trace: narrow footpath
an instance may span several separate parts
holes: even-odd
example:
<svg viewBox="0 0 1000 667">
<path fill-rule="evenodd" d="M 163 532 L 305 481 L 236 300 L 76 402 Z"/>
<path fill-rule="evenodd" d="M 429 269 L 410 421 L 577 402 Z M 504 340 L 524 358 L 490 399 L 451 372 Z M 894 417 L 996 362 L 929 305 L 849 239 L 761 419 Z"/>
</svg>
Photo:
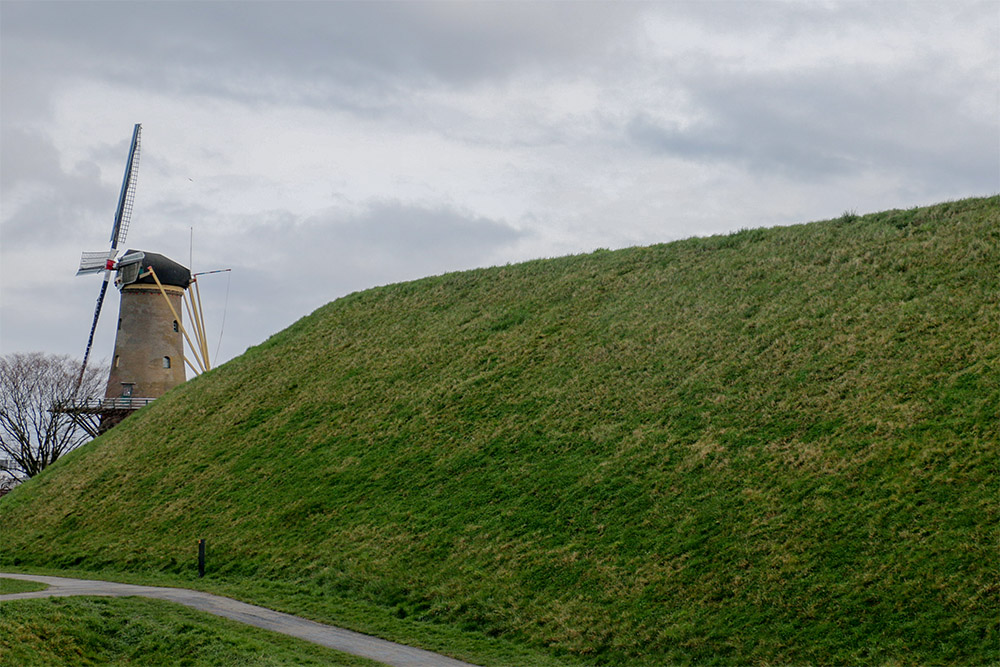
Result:
<svg viewBox="0 0 1000 667">
<path fill-rule="evenodd" d="M 26 580 L 47 584 L 48 590 L 0 595 L 0 602 L 34 598 L 76 596 L 109 596 L 113 597 L 140 596 L 166 600 L 257 627 L 281 633 L 347 653 L 399 667 L 473 667 L 469 664 L 445 656 L 302 618 L 200 591 L 176 588 L 144 586 L 112 582 L 0 572 L 0 577 Z"/>
</svg>

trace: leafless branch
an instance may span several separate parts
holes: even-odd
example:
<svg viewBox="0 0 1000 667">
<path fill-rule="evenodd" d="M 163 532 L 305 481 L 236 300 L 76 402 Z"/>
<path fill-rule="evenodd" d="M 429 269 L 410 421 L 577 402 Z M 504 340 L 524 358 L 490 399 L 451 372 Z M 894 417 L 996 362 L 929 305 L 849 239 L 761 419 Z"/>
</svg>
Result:
<svg viewBox="0 0 1000 667">
<path fill-rule="evenodd" d="M 19 478 L 32 477 L 66 453 L 89 440 L 90 436 L 65 413 L 49 411 L 55 403 L 68 400 L 95 397 L 103 394 L 103 387 L 107 374 L 107 367 L 93 366 L 86 369 L 82 383 L 76 388 L 81 364 L 70 357 L 40 353 L 16 353 L 0 357 L 0 471 Z"/>
</svg>

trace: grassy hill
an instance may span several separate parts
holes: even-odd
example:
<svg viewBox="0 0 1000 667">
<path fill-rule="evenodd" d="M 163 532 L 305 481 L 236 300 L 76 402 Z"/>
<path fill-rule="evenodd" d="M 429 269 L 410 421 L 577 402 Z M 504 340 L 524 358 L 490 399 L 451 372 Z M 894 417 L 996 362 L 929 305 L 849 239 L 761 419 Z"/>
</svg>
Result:
<svg viewBox="0 0 1000 667">
<path fill-rule="evenodd" d="M 1 500 L 2 566 L 100 571 L 109 576 L 191 581 L 198 537 L 209 541 L 208 589 L 434 648 L 486 663 L 701 664 L 797 663 L 978 664 L 1000 661 L 998 473 L 1000 196 L 827 221 L 458 273 L 365 291 L 334 301 L 231 362 L 189 382 Z"/>
<path fill-rule="evenodd" d="M 90 665 L 173 665 L 187 667 L 216 667 L 225 666 L 256 667 L 298 665 L 330 667 L 378 667 L 381 663 L 350 656 L 324 647 L 215 616 L 162 600 L 134 598 L 73 597 L 8 601 L 3 603 L 0 618 L 0 664 L 9 667 L 52 667 L 56 665 L 79 667 Z"/>
</svg>

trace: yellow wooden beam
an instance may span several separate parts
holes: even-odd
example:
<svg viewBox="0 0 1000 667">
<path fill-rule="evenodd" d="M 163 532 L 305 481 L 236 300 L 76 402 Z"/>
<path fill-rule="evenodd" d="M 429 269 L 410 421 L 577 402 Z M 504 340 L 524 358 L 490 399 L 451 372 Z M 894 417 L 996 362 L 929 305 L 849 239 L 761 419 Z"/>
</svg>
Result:
<svg viewBox="0 0 1000 667">
<path fill-rule="evenodd" d="M 201 340 L 203 348 L 203 353 L 207 369 L 211 368 L 208 349 L 207 336 L 203 313 L 204 313 L 200 295 L 200 288 L 196 279 L 195 278 L 194 284 L 195 290 L 195 294 L 197 298 L 197 314 L 200 322 L 201 336 Z"/>
<path fill-rule="evenodd" d="M 183 302 L 189 317 L 189 321 L 193 323 L 194 329 L 193 333 L 195 340 L 199 341 L 198 347 L 192 346 L 192 354 L 199 359 L 199 363 L 204 367 L 205 365 L 200 356 L 202 352 L 200 344 L 200 333 L 197 327 L 197 321 L 193 313 L 193 303 L 186 293 Z"/>
<path fill-rule="evenodd" d="M 193 344 L 184 327 L 182 321 L 182 319 L 177 313 L 170 301 L 163 286 L 151 265 L 148 268 L 169 308 L 174 317 L 178 322 L 179 327 L 183 335 L 194 352 L 198 349 Z M 195 358 L 203 372 L 205 369 L 201 361 L 195 354 Z"/>
</svg>

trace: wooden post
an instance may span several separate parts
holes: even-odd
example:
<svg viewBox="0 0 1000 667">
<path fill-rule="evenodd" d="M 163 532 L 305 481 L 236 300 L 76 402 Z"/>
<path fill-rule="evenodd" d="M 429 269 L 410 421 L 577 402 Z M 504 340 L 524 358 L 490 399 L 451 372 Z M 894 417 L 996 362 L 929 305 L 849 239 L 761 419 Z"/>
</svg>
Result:
<svg viewBox="0 0 1000 667">
<path fill-rule="evenodd" d="M 205 571 L 205 547 L 206 543 L 205 539 L 199 539 L 198 552 L 198 574 L 199 578 L 203 578 Z"/>
</svg>

